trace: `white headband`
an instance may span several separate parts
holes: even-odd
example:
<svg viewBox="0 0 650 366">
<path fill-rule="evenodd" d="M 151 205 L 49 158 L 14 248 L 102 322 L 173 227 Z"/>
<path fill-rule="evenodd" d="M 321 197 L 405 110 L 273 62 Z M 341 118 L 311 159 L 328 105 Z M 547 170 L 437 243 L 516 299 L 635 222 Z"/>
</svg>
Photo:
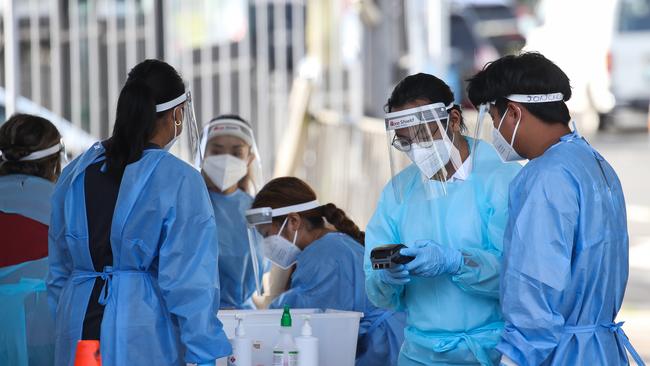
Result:
<svg viewBox="0 0 650 366">
<path fill-rule="evenodd" d="M 511 101 L 522 103 L 547 103 L 554 102 L 563 101 L 563 94 L 559 92 L 555 93 L 545 94 L 534 94 L 530 95 L 522 94 L 514 94 L 504 97 Z"/>
<path fill-rule="evenodd" d="M 41 150 L 35 151 L 17 160 L 18 161 L 32 161 L 41 159 L 55 154 L 61 151 L 63 147 L 61 143 L 57 143 L 57 144 L 45 149 Z M 8 161 L 4 156 L 0 153 L 1 160 Z"/>
<path fill-rule="evenodd" d="M 156 105 L 156 113 L 168 110 L 186 101 L 188 97 L 188 93 L 184 92 L 183 94 L 176 98 L 170 101 L 159 104 Z"/>
<path fill-rule="evenodd" d="M 275 209 L 272 209 L 272 217 L 284 216 L 290 213 L 295 213 L 307 211 L 322 206 L 317 200 L 308 202 L 294 205 Z"/>
</svg>

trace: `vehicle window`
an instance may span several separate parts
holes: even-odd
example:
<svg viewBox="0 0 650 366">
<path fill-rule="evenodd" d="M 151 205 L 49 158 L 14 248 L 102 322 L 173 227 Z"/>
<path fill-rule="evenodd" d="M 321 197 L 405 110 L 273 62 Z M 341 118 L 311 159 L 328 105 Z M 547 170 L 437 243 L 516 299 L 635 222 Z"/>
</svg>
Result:
<svg viewBox="0 0 650 366">
<path fill-rule="evenodd" d="M 466 21 L 461 17 L 457 15 L 452 15 L 450 24 L 451 31 L 450 38 L 451 46 L 457 48 L 464 50 L 474 50 L 477 46 L 473 36 L 470 28 Z"/>
<path fill-rule="evenodd" d="M 515 15 L 509 7 L 505 6 L 476 6 L 472 7 L 472 9 L 480 21 L 484 21 L 506 19 L 515 19 Z"/>
<path fill-rule="evenodd" d="M 618 26 L 619 31 L 623 32 L 650 31 L 650 0 L 622 0 L 620 8 Z"/>
</svg>

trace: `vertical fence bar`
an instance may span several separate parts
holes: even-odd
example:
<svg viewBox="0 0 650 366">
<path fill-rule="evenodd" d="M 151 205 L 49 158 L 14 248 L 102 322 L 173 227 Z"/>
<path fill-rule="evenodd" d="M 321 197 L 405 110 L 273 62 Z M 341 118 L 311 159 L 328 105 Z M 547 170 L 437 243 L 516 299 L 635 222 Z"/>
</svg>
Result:
<svg viewBox="0 0 650 366">
<path fill-rule="evenodd" d="M 125 24 L 126 32 L 125 36 L 126 50 L 126 66 L 127 72 L 138 63 L 138 44 L 139 36 L 138 38 L 137 14 L 137 7 L 136 0 L 126 0 L 124 4 Z"/>
<path fill-rule="evenodd" d="M 253 117 L 252 111 L 251 94 L 252 89 L 251 78 L 252 66 L 250 49 L 251 45 L 250 23 L 255 20 L 247 17 L 246 20 L 246 35 L 237 45 L 237 54 L 239 59 L 234 63 L 239 66 L 239 75 L 238 80 L 239 84 L 238 91 L 238 96 L 239 102 L 238 109 L 240 115 L 249 120 Z"/>
<path fill-rule="evenodd" d="M 264 177 L 271 177 L 272 166 L 271 163 L 273 159 L 273 144 L 270 133 L 271 131 L 269 113 L 269 57 L 268 46 L 269 42 L 268 31 L 268 19 L 267 2 L 255 1 L 256 43 L 256 58 L 255 62 L 256 68 L 257 103 L 257 116 L 256 121 L 259 136 L 263 137 L 260 142 L 260 153 L 268 163 L 264 164 Z"/>
<path fill-rule="evenodd" d="M 109 126 L 108 130 L 110 135 L 112 131 L 115 120 L 117 101 L 119 94 L 118 59 L 118 39 L 117 8 L 116 10 L 117 3 L 113 3 L 109 1 L 106 6 L 107 28 L 107 38 L 106 36 L 108 61 L 107 64 L 107 78 L 108 102 Z"/>
<path fill-rule="evenodd" d="M 88 39 L 89 49 L 89 61 L 88 65 L 89 79 L 89 91 L 90 99 L 89 103 L 90 107 L 90 133 L 97 138 L 101 138 L 101 111 L 100 88 L 101 82 L 100 75 L 101 71 L 100 66 L 99 39 L 100 35 L 98 19 L 97 15 L 98 11 L 98 6 L 97 2 L 90 2 L 87 6 L 88 15 L 87 20 L 87 30 L 86 35 Z"/>
<path fill-rule="evenodd" d="M 201 63 L 200 67 L 201 83 L 201 93 L 202 97 L 201 110 L 202 121 L 197 121 L 199 125 L 202 125 L 212 118 L 214 113 L 214 90 L 212 80 L 214 73 L 213 68 L 212 45 L 210 37 L 206 35 L 205 41 L 201 48 L 201 55 L 200 59 Z M 205 8 L 203 14 L 205 24 L 209 26 L 210 14 L 210 6 L 206 1 L 204 4 Z"/>
<path fill-rule="evenodd" d="M 63 116 L 62 95 L 62 83 L 61 72 L 62 74 L 61 35 L 60 7 L 59 0 L 53 0 L 49 2 L 50 6 L 50 57 L 51 73 L 50 92 L 51 104 L 50 108 L 56 115 Z"/>
<path fill-rule="evenodd" d="M 39 0 L 32 0 L 29 2 L 30 22 L 30 60 L 31 70 L 30 74 L 31 78 L 31 100 L 40 105 L 42 104 L 42 94 L 41 85 L 42 80 L 41 71 L 41 62 L 40 58 L 41 54 L 40 33 L 40 23 L 38 5 Z"/>
<path fill-rule="evenodd" d="M 298 68 L 300 61 L 304 56 L 305 52 L 305 24 L 303 16 L 304 16 L 305 0 L 294 0 L 294 4 L 292 8 L 292 37 L 293 49 L 292 56 L 294 72 L 294 75 L 297 75 Z"/>
<path fill-rule="evenodd" d="M 273 28 L 272 32 L 273 36 L 274 56 L 274 69 L 272 73 L 273 87 L 273 98 L 274 118 L 273 122 L 274 130 L 274 145 L 277 138 L 281 133 L 281 130 L 284 125 L 283 121 L 286 119 L 287 115 L 288 86 L 287 85 L 288 70 L 287 57 L 287 38 L 288 32 L 285 13 L 287 4 L 283 2 L 273 2 Z"/>
<path fill-rule="evenodd" d="M 69 19 L 69 30 L 68 35 L 70 47 L 70 62 L 71 94 L 71 122 L 75 125 L 81 127 L 82 125 L 82 116 L 81 73 L 80 44 L 79 7 L 78 0 L 70 0 L 68 9 Z"/>
<path fill-rule="evenodd" d="M 5 77 L 6 81 L 5 88 L 5 113 L 7 118 L 16 112 L 17 99 L 20 94 L 20 69 L 19 46 L 18 20 L 15 13 L 17 2 L 13 0 L 4 0 L 4 12 L 3 16 L 4 28 L 5 66 Z"/>
<path fill-rule="evenodd" d="M 156 58 L 156 46 L 157 42 L 156 25 L 156 6 L 152 0 L 151 5 L 150 12 L 144 14 L 145 40 L 145 58 Z"/>
</svg>

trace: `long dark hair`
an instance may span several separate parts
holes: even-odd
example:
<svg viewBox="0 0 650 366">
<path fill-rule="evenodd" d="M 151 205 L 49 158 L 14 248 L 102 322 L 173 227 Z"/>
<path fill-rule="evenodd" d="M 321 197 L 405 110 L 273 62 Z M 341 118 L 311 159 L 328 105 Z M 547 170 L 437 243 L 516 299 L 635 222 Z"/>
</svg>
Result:
<svg viewBox="0 0 650 366">
<path fill-rule="evenodd" d="M 0 127 L 0 149 L 3 159 L 0 163 L 0 176 L 14 174 L 21 174 L 37 176 L 52 181 L 56 181 L 61 171 L 61 154 L 54 154 L 35 161 L 18 161 L 22 158 L 34 152 L 52 147 L 60 142 L 61 136 L 56 127 L 48 120 L 38 116 L 26 114 L 15 114 Z"/>
<path fill-rule="evenodd" d="M 272 180 L 265 185 L 256 196 L 251 208 L 269 207 L 278 208 L 308 202 L 316 200 L 316 194 L 308 184 L 298 178 L 292 177 L 280 177 Z M 327 204 L 311 210 L 298 213 L 301 217 L 305 219 L 310 223 L 312 227 L 317 229 L 325 226 L 324 218 L 339 231 L 348 235 L 362 245 L 364 245 L 365 239 L 365 233 L 359 229 L 357 225 L 340 209 L 331 203 Z M 279 224 L 283 222 L 286 216 L 274 217 L 273 221 Z"/>
<path fill-rule="evenodd" d="M 182 79 L 175 69 L 163 61 L 150 59 L 142 62 L 137 65 L 129 72 L 127 80 L 119 95 L 116 117 L 112 136 L 106 142 L 106 159 L 108 174 L 120 181 L 127 165 L 140 159 L 147 143 L 153 136 L 157 128 L 157 120 L 171 110 L 156 113 L 155 108 L 156 104 L 167 102 L 181 95 L 185 89 Z"/>
<path fill-rule="evenodd" d="M 396 85 L 391 94 L 384 107 L 386 112 L 391 112 L 396 108 L 419 99 L 426 100 L 432 103 L 442 102 L 446 105 L 454 103 L 454 95 L 450 87 L 442 80 L 432 75 L 424 73 L 418 73 L 406 77 Z M 456 110 L 461 116 L 460 127 L 461 131 L 466 131 L 466 126 L 462 117 L 462 111 L 459 105 L 454 104 L 450 110 Z"/>
</svg>

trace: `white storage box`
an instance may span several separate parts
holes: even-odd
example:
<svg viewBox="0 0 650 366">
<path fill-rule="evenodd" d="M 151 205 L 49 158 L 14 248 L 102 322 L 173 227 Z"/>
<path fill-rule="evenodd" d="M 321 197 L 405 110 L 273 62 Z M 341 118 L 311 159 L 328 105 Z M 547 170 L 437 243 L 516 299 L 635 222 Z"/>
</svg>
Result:
<svg viewBox="0 0 650 366">
<path fill-rule="evenodd" d="M 364 315 L 357 312 L 330 310 L 323 311 L 316 309 L 291 309 L 292 325 L 292 333 L 294 337 L 300 336 L 301 329 L 304 322 L 304 316 L 309 315 L 314 337 L 319 338 L 319 366 L 354 366 L 360 318 Z M 253 366 L 272 366 L 272 350 L 279 339 L 280 323 L 283 309 L 276 310 L 222 310 L 218 311 L 218 317 L 224 325 L 224 330 L 230 339 L 234 338 L 237 323 L 236 315 L 243 317 L 243 324 L 247 335 L 253 342 Z M 226 366 L 226 360 L 222 359 L 216 363 L 220 366 Z"/>
</svg>

